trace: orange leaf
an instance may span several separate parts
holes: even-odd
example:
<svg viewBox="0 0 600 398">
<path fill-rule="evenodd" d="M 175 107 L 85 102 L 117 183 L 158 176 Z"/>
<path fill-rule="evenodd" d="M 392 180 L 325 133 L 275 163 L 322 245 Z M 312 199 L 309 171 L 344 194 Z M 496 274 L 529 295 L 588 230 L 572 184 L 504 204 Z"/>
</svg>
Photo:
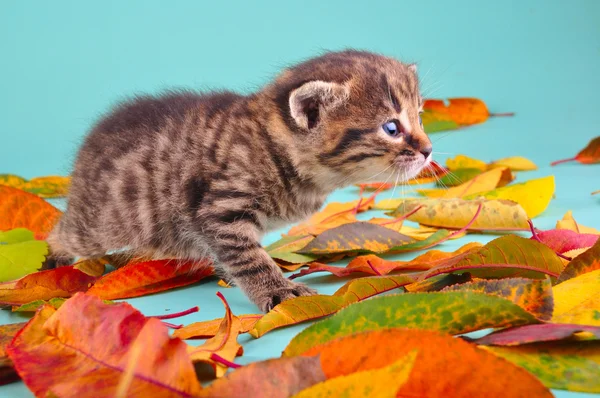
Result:
<svg viewBox="0 0 600 398">
<path fill-rule="evenodd" d="M 572 161 L 577 161 L 583 164 L 589 164 L 600 163 L 600 136 L 591 140 L 586 147 L 579 152 L 575 157 L 567 159 L 559 160 L 551 163 L 552 166 L 562 163 Z"/>
<path fill-rule="evenodd" d="M 475 98 L 449 98 L 447 106 L 444 100 L 432 99 L 426 100 L 423 105 L 423 109 L 426 111 L 433 111 L 442 114 L 446 114 L 455 122 L 460 125 L 470 125 L 484 122 L 489 118 L 490 114 L 484 102 Z"/>
<path fill-rule="evenodd" d="M 445 189 L 423 189 L 417 190 L 418 193 L 424 196 L 435 198 L 462 198 L 477 193 L 490 191 L 500 186 L 506 185 L 506 184 L 514 179 L 514 176 L 508 168 L 504 167 L 498 167 L 477 175 L 471 179 L 459 185 Z"/>
<path fill-rule="evenodd" d="M 173 336 L 184 340 L 189 339 L 201 339 L 214 337 L 218 332 L 223 319 L 222 317 L 208 321 L 196 322 L 175 330 Z M 253 328 L 256 323 L 264 314 L 246 314 L 236 317 L 241 321 L 240 333 L 246 333 Z"/>
<path fill-rule="evenodd" d="M 8 186 L 0 185 L 0 231 L 10 230 L 16 228 L 26 228 L 34 232 L 36 238 L 41 240 L 45 239 L 62 213 L 57 209 L 36 195 L 14 188 Z"/>
<path fill-rule="evenodd" d="M 0 327 L 0 386 L 19 380 L 19 377 L 15 370 L 12 362 L 6 352 L 6 348 L 16 335 L 26 324 L 26 322 L 2 325 Z"/>
<path fill-rule="evenodd" d="M 244 397 L 251 396 L 250 392 L 260 392 L 261 397 L 284 398 L 290 397 L 302 390 L 325 380 L 321 365 L 318 357 L 293 357 L 291 358 L 280 358 L 252 363 L 228 374 L 223 378 L 217 380 L 201 392 L 200 397 Z"/>
<path fill-rule="evenodd" d="M 208 276 L 213 275 L 213 269 L 210 261 L 188 261 L 168 259 L 169 260 L 157 260 L 138 262 L 132 262 L 114 271 L 109 273 L 97 280 L 93 287 L 88 290 L 89 294 L 108 300 L 137 297 L 167 290 L 195 283 Z"/>
<path fill-rule="evenodd" d="M 86 291 L 97 278 L 86 274 L 70 266 L 65 266 L 54 269 L 37 272 L 26 276 L 16 281 L 0 284 L 0 304 L 11 305 L 20 305 L 39 300 L 49 300 L 56 297 L 69 297 L 78 292 Z"/>
<path fill-rule="evenodd" d="M 217 378 L 222 377 L 226 372 L 228 368 L 228 363 L 234 360 L 236 356 L 242 355 L 243 351 L 243 347 L 237 342 L 237 338 L 241 330 L 241 322 L 239 318 L 233 315 L 227 302 L 221 293 L 217 293 L 218 297 L 222 300 L 225 307 L 226 313 L 215 336 L 208 340 L 200 346 L 196 347 L 188 346 L 187 350 L 191 358 L 194 363 L 201 362 L 209 364 L 214 370 Z"/>
<path fill-rule="evenodd" d="M 533 376 L 523 369 L 459 339 L 433 331 L 402 329 L 388 329 L 384 330 L 359 333 L 338 339 L 312 348 L 301 355 L 308 356 L 319 355 L 324 373 L 328 379 L 354 373 L 358 371 L 382 368 L 409 354 L 412 350 L 418 350 L 418 354 L 408 381 L 398 391 L 397 396 L 412 397 L 472 397 L 481 396 L 482 386 L 485 386 L 485 396 L 494 397 L 552 397 L 551 393 Z"/>
<path fill-rule="evenodd" d="M 77 396 L 88 395 L 93 391 L 93 397 L 115 397 L 120 386 L 124 396 L 154 396 L 177 397 L 197 394 L 201 388 L 183 342 L 169 337 L 167 328 L 159 319 L 147 318 L 127 303 L 108 305 L 95 297 L 80 292 L 57 310 L 50 306 L 44 306 L 15 338 L 7 350 L 21 378 L 36 396 Z"/>
<path fill-rule="evenodd" d="M 428 270 L 440 264 L 444 263 L 448 259 L 462 254 L 468 252 L 472 249 L 481 247 L 482 245 L 476 242 L 472 242 L 465 245 L 453 252 L 445 252 L 437 250 L 431 250 L 409 261 L 392 261 L 381 258 L 375 255 L 366 255 L 357 257 L 351 261 L 345 268 L 318 263 L 312 263 L 308 265 L 308 269 L 304 269 L 300 272 L 291 276 L 290 279 L 293 279 L 316 272 L 329 272 L 338 277 L 346 276 L 352 273 L 364 273 L 374 275 L 385 275 L 395 271 L 409 271 Z"/>
</svg>

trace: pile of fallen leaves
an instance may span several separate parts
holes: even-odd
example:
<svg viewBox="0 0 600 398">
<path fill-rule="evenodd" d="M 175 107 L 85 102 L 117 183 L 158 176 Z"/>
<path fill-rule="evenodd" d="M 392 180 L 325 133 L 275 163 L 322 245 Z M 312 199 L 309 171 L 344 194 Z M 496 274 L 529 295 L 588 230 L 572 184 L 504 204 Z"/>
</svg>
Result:
<svg viewBox="0 0 600 398">
<path fill-rule="evenodd" d="M 233 315 L 223 295 L 224 317 L 182 326 L 167 321 L 198 311 L 198 307 L 166 316 L 145 316 L 129 304 L 112 300 L 143 296 L 195 283 L 213 274 L 211 261 L 135 260 L 115 268 L 117 257 L 81 261 L 74 265 L 41 271 L 49 248 L 44 240 L 61 212 L 42 198 L 62 197 L 68 190 L 68 178 L 44 177 L 28 181 L 13 175 L 0 176 L 0 300 L 7 310 L 32 314 L 28 322 L 0 326 L 0 382 L 5 383 L 21 379 L 36 396 L 108 396 L 304 397 L 327 396 L 480 396 L 483 389 L 486 396 L 552 396 L 548 388 L 600 393 L 600 231 L 577 223 L 569 211 L 553 230 L 538 231 L 531 220 L 546 210 L 555 192 L 553 176 L 521 181 L 522 174 L 537 167 L 529 160 L 518 156 L 489 162 L 458 155 L 443 166 L 434 164 L 409 183 L 417 197 L 377 200 L 379 192 L 394 187 L 383 183 L 357 186 L 358 199 L 348 203 L 331 203 L 305 223 L 292 227 L 282 238 L 265 249 L 292 279 L 319 272 L 350 279 L 332 295 L 300 297 L 283 302 L 268 313 Z M 244 351 L 237 337 L 247 332 L 256 339 L 272 330 L 321 318 L 293 338 L 279 358 L 240 366 L 234 362 Z M 481 100 L 452 99 L 447 106 L 443 101 L 427 101 L 424 122 L 430 132 L 483 122 L 491 115 Z M 453 253 L 432 249 L 446 241 L 475 233 L 500 235 L 486 244 L 468 242 Z M 600 136 L 573 159 L 584 163 L 600 162 Z M 410 261 L 394 261 L 386 256 L 416 251 L 420 254 Z M 206 339 L 199 347 L 186 344 L 187 339 Z M 424 189 L 416 185 L 433 182 L 439 187 Z M 350 257 L 345 267 L 330 263 Z"/>
</svg>

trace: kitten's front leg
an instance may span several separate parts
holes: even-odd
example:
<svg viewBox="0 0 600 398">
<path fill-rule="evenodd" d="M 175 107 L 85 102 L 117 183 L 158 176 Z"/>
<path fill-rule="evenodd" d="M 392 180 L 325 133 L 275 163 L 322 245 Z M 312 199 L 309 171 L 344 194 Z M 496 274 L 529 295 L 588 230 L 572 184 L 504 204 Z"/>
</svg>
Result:
<svg viewBox="0 0 600 398">
<path fill-rule="evenodd" d="M 290 298 L 318 294 L 315 290 L 299 283 L 293 282 L 284 277 L 278 266 L 262 247 L 258 240 L 258 229 L 250 223 L 241 220 L 230 224 L 212 225 L 215 235 L 211 238 L 212 250 L 216 257 L 217 266 L 222 268 L 230 278 L 263 312 L 267 312 L 280 303 Z"/>
</svg>

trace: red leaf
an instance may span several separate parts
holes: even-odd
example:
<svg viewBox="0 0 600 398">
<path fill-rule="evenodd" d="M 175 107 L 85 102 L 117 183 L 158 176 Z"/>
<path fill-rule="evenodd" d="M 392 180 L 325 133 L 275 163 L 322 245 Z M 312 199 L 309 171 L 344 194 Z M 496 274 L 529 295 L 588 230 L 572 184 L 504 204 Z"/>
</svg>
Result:
<svg viewBox="0 0 600 398">
<path fill-rule="evenodd" d="M 86 291 L 97 278 L 86 274 L 70 266 L 65 266 L 54 269 L 37 272 L 26 276 L 14 282 L 0 284 L 0 304 L 7 305 L 22 305 L 37 300 L 48 300 L 57 297 L 69 297 L 78 292 Z"/>
<path fill-rule="evenodd" d="M 556 161 L 551 163 L 552 166 L 562 163 L 572 161 L 577 161 L 583 164 L 589 164 L 600 163 L 600 136 L 591 140 L 586 147 L 579 152 L 575 157 Z"/>
<path fill-rule="evenodd" d="M 537 232 L 537 236 L 540 242 L 546 245 L 554 251 L 562 254 L 575 249 L 586 248 L 593 246 L 600 237 L 599 235 L 589 234 L 583 234 L 568 230 L 561 229 L 561 230 L 554 229 L 545 231 Z M 533 236 L 531 239 L 535 239 Z"/>
<path fill-rule="evenodd" d="M 466 339 L 469 341 L 479 345 L 491 345 L 510 346 L 538 342 L 542 342 L 560 340 L 569 338 L 579 332 L 587 332 L 593 334 L 596 338 L 600 338 L 600 327 L 572 324 L 555 324 L 550 323 L 546 324 L 536 324 L 510 328 L 492 333 L 477 339 Z"/>
<path fill-rule="evenodd" d="M 156 260 L 140 262 L 134 262 L 109 273 L 97 280 L 93 287 L 89 288 L 88 293 L 104 299 L 116 299 L 137 297 L 167 290 L 195 283 L 213 274 L 212 264 L 209 260 L 197 261 L 170 260 Z"/>
</svg>

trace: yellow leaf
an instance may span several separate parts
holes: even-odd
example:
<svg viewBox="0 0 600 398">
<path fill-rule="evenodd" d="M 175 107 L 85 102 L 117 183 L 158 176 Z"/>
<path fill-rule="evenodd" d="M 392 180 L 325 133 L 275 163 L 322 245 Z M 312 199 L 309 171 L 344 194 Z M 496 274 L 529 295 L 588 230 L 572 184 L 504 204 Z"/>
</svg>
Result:
<svg viewBox="0 0 600 398">
<path fill-rule="evenodd" d="M 486 171 L 488 167 L 486 163 L 480 160 L 476 159 L 463 155 L 458 155 L 454 158 L 449 159 L 446 161 L 446 165 L 449 170 L 452 171 L 459 169 L 469 168 L 474 169 L 479 169 L 483 171 Z"/>
<path fill-rule="evenodd" d="M 527 171 L 536 170 L 537 166 L 533 162 L 528 159 L 518 156 L 514 156 L 516 157 L 511 157 L 500 159 L 489 164 L 487 168 L 503 167 L 507 167 L 513 171 Z"/>
<path fill-rule="evenodd" d="M 105 271 L 105 266 L 110 263 L 107 257 L 102 257 L 100 258 L 83 260 L 73 264 L 73 268 L 77 269 L 88 275 L 92 276 L 99 277 L 103 275 Z"/>
<path fill-rule="evenodd" d="M 543 212 L 548 206 L 551 200 L 555 190 L 554 175 L 545 177 L 507 186 L 490 191 L 466 196 L 464 199 L 473 199 L 477 197 L 483 197 L 487 199 L 500 199 L 509 200 L 520 204 L 529 218 L 535 217 Z"/>
<path fill-rule="evenodd" d="M 600 235 L 600 231 L 596 229 L 578 224 L 575 220 L 570 209 L 564 216 L 562 220 L 557 221 L 556 229 L 565 229 L 573 231 L 580 233 L 593 234 Z"/>
<path fill-rule="evenodd" d="M 422 207 L 407 219 L 421 224 L 434 227 L 456 229 L 461 229 L 473 219 L 481 204 L 481 212 L 471 225 L 468 230 L 528 230 L 527 215 L 519 204 L 506 200 L 489 200 L 485 199 L 467 200 L 456 198 L 449 199 L 427 198 L 420 198 L 416 199 L 405 199 L 392 215 L 397 216 L 408 213 L 420 206 Z"/>
<path fill-rule="evenodd" d="M 478 175 L 462 184 L 446 189 L 420 189 L 416 191 L 425 196 L 435 198 L 459 198 L 466 197 L 473 194 L 492 190 L 499 186 L 502 181 L 510 181 L 513 179 L 512 174 L 508 168 L 504 167 L 498 167 Z"/>
<path fill-rule="evenodd" d="M 600 326 L 600 293 L 600 270 L 596 270 L 565 281 L 553 287 L 554 299 L 554 312 L 552 321 L 556 323 L 563 323 L 580 324 Z"/>
<path fill-rule="evenodd" d="M 385 398 L 394 398 L 401 386 L 405 384 L 409 377 L 414 365 L 418 351 L 414 349 L 404 357 L 388 366 L 378 369 L 360 371 L 347 375 L 336 377 L 314 385 L 302 391 L 293 397 L 297 398 L 339 397 L 356 398 L 370 397 Z"/>
</svg>

